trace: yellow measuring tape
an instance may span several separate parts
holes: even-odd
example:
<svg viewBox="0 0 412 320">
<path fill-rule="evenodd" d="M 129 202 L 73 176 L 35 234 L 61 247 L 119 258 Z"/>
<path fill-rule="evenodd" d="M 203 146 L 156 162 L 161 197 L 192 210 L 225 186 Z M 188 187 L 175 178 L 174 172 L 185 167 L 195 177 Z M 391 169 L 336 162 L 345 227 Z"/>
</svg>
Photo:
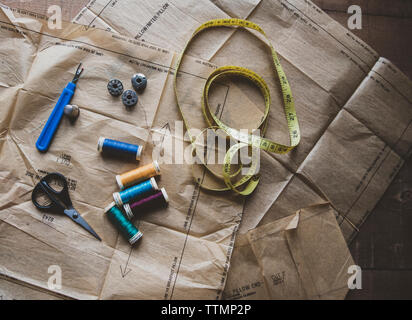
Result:
<svg viewBox="0 0 412 320">
<path fill-rule="evenodd" d="M 283 97 L 285 114 L 289 130 L 290 146 L 283 145 L 270 140 L 263 137 L 266 131 L 268 122 L 268 116 L 270 109 L 271 101 L 269 88 L 263 79 L 256 73 L 248 69 L 235 66 L 226 66 L 218 68 L 209 76 L 205 84 L 201 100 L 202 111 L 206 121 L 211 128 L 223 130 L 228 135 L 240 142 L 231 147 L 227 152 L 224 159 L 223 174 L 221 175 L 216 173 L 208 167 L 206 163 L 202 163 L 208 171 L 215 176 L 222 179 L 226 183 L 226 188 L 219 189 L 205 188 L 210 190 L 221 191 L 232 190 L 243 195 L 249 195 L 254 191 L 259 182 L 259 177 L 256 172 L 257 168 L 257 162 L 252 159 L 252 163 L 246 174 L 239 180 L 232 184 L 232 179 L 240 173 L 240 169 L 231 175 L 231 164 L 234 157 L 241 148 L 257 148 L 270 152 L 281 154 L 287 153 L 299 144 L 300 140 L 300 131 L 290 85 L 282 68 L 276 52 L 263 30 L 256 24 L 250 21 L 239 19 L 217 19 L 208 21 L 197 28 L 186 45 L 184 49 L 178 58 L 174 78 L 174 88 L 178 107 L 193 145 L 196 141 L 196 137 L 190 136 L 189 126 L 179 103 L 179 99 L 177 87 L 177 75 L 184 55 L 189 45 L 195 36 L 206 29 L 216 27 L 231 27 L 235 26 L 252 29 L 257 31 L 265 37 L 271 50 L 275 69 L 275 71 L 278 75 Z M 262 136 L 243 133 L 236 129 L 230 127 L 221 121 L 210 109 L 208 99 L 209 91 L 213 82 L 224 76 L 241 76 L 242 77 L 248 79 L 258 87 L 263 95 L 265 104 L 265 111 L 261 121 L 257 128 L 261 130 Z"/>
</svg>

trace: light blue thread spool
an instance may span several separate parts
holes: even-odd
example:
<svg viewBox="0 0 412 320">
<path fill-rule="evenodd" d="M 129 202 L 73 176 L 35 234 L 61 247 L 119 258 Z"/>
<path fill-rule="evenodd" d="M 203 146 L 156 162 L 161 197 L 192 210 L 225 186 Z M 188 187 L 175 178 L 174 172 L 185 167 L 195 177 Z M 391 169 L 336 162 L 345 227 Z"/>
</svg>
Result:
<svg viewBox="0 0 412 320">
<path fill-rule="evenodd" d="M 116 206 L 113 201 L 109 206 L 105 208 L 105 212 L 108 216 L 109 220 L 115 225 L 122 235 L 126 238 L 128 242 L 132 245 L 138 241 L 141 238 L 143 234 L 126 218 L 120 209 Z"/>
<path fill-rule="evenodd" d="M 98 151 L 108 154 L 116 156 L 121 156 L 135 159 L 139 161 L 143 148 L 142 146 L 127 143 L 102 137 L 100 137 L 98 141 L 98 148 L 97 146 Z"/>
<path fill-rule="evenodd" d="M 131 200 L 138 197 L 148 193 L 152 191 L 158 190 L 158 186 L 155 179 L 151 177 L 151 179 L 145 181 L 141 183 L 124 190 L 123 191 L 114 193 L 113 196 L 114 199 L 116 204 L 120 207 L 127 203 Z"/>
</svg>

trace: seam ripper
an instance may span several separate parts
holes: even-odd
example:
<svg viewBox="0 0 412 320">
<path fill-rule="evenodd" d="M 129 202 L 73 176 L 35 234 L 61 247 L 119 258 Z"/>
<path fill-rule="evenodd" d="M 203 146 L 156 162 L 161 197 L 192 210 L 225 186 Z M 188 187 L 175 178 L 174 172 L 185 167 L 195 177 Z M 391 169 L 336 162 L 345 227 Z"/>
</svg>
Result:
<svg viewBox="0 0 412 320">
<path fill-rule="evenodd" d="M 69 104 L 74 94 L 76 88 L 76 84 L 84 70 L 82 67 L 82 63 L 80 63 L 78 67 L 74 76 L 73 80 L 67 84 L 60 96 L 58 101 L 53 110 L 38 139 L 36 143 L 37 149 L 42 152 L 46 152 L 48 149 L 55 134 L 63 116 L 65 106 Z"/>
</svg>

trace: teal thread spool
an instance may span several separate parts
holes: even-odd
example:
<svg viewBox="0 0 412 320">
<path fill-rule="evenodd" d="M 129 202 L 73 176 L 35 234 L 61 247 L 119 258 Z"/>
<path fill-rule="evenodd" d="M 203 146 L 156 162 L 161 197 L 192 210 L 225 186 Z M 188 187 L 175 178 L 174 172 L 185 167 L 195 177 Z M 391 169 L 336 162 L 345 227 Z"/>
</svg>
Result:
<svg viewBox="0 0 412 320">
<path fill-rule="evenodd" d="M 132 245 L 138 241 L 143 235 L 124 215 L 120 209 L 116 205 L 113 201 L 109 206 L 105 208 L 105 212 L 108 216 L 109 220 L 115 225 L 120 232 L 128 241 Z"/>
<path fill-rule="evenodd" d="M 155 179 L 151 177 L 151 179 L 145 181 L 141 183 L 124 190 L 123 191 L 114 193 L 113 196 L 115 203 L 120 207 L 127 203 L 131 200 L 138 197 L 148 193 L 152 191 L 158 190 L 158 186 Z"/>
</svg>

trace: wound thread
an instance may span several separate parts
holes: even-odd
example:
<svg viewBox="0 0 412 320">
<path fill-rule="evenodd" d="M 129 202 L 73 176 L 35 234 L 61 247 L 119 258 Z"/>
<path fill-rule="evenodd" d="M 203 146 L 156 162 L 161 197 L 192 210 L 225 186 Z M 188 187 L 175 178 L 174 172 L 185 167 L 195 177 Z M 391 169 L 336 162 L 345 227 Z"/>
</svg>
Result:
<svg viewBox="0 0 412 320">
<path fill-rule="evenodd" d="M 120 156 L 131 159 L 136 160 L 140 160 L 140 158 L 143 148 L 142 146 L 136 145 L 115 140 L 109 139 L 102 137 L 100 137 L 98 141 L 98 145 L 97 147 L 98 151 L 108 155 L 119 157 Z"/>
<path fill-rule="evenodd" d="M 145 181 L 141 183 L 129 188 L 119 192 L 114 193 L 113 196 L 115 203 L 120 207 L 132 200 L 138 197 L 140 197 L 148 193 L 153 191 L 158 190 L 158 186 L 154 178 Z"/>
<path fill-rule="evenodd" d="M 154 161 L 153 163 L 143 166 L 125 173 L 116 176 L 116 180 L 119 187 L 121 189 L 134 184 L 140 181 L 154 177 L 160 174 L 160 167 L 157 161 Z"/>
<path fill-rule="evenodd" d="M 137 201 L 133 203 L 128 203 L 124 205 L 124 209 L 127 217 L 130 221 L 138 211 L 148 210 L 167 205 L 169 201 L 168 196 L 164 187 L 160 191 L 143 199 Z"/>
<path fill-rule="evenodd" d="M 110 220 L 131 245 L 132 245 L 138 241 L 141 238 L 143 234 L 127 219 L 120 209 L 116 206 L 113 201 L 107 208 L 106 206 L 105 212 Z"/>
</svg>

